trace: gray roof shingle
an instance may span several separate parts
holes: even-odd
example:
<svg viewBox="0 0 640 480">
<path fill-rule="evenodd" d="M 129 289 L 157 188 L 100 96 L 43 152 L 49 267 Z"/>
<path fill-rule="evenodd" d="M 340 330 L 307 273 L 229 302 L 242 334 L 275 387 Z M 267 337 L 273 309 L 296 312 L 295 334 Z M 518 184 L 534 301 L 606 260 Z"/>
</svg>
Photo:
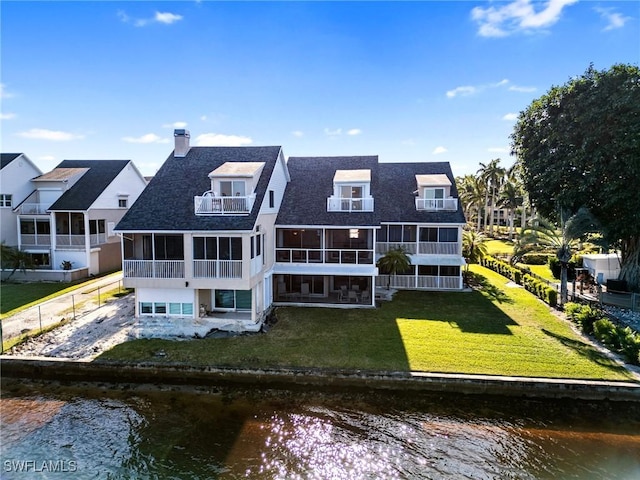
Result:
<svg viewBox="0 0 640 480">
<path fill-rule="evenodd" d="M 117 225 L 115 230 L 124 231 L 195 231 L 218 230 L 250 230 L 254 228 L 258 213 L 281 150 L 280 146 L 268 146 L 264 147 L 191 147 L 186 156 L 176 158 L 172 152 L 137 200 Z M 194 209 L 194 197 L 201 195 L 212 187 L 208 174 L 226 162 L 264 162 L 265 164 L 256 188 L 256 197 L 251 215 L 196 216 Z"/>
<path fill-rule="evenodd" d="M 380 163 L 378 169 L 380 177 L 379 182 L 380 189 L 375 201 L 376 208 L 379 212 L 381 222 L 439 223 L 465 223 L 465 218 L 459 201 L 457 211 L 418 211 L 415 206 L 415 202 L 417 185 L 415 175 L 424 175 L 445 174 L 451 182 L 451 194 L 454 198 L 458 198 L 454 177 L 449 162 L 423 162 L 419 163 Z"/>
<path fill-rule="evenodd" d="M 378 156 L 342 156 L 340 157 L 289 157 L 287 164 L 291 180 L 287 187 L 276 223 L 280 225 L 324 225 L 347 226 L 374 226 L 379 224 L 379 218 L 376 198 L 373 212 L 327 212 L 327 198 L 333 195 L 333 180 L 336 170 L 371 169 L 371 191 L 373 197 L 379 191 L 378 182 Z"/>
<path fill-rule="evenodd" d="M 21 153 L 1 153 L 0 156 L 0 169 L 3 169 L 19 156 L 23 154 Z"/>
<path fill-rule="evenodd" d="M 53 203 L 49 209 L 55 211 L 83 211 L 88 210 L 104 190 L 126 166 L 131 160 L 63 160 L 56 168 L 89 168 L 82 176 L 70 189 L 66 191 Z"/>
</svg>

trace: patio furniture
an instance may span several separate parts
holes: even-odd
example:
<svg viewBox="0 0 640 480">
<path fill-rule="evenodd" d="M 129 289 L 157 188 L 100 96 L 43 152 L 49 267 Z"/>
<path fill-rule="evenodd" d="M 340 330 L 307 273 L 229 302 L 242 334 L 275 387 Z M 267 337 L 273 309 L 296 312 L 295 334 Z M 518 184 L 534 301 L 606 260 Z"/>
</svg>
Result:
<svg viewBox="0 0 640 480">
<path fill-rule="evenodd" d="M 309 290 L 309 284 L 307 283 L 302 283 L 301 286 L 301 297 L 304 298 L 309 298 L 310 291 Z"/>
</svg>

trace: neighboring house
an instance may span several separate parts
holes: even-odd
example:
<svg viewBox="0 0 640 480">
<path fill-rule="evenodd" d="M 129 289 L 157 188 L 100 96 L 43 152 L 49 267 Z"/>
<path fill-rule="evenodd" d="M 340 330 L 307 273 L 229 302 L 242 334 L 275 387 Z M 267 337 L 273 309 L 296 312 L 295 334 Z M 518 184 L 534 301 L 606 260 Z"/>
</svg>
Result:
<svg viewBox="0 0 640 480">
<path fill-rule="evenodd" d="M 190 147 L 188 130 L 175 130 L 175 148 L 141 196 L 115 228 L 122 235 L 124 286 L 136 289 L 136 316 L 206 319 L 219 327 L 241 330 L 257 330 L 273 304 L 307 304 L 358 308 L 375 306 L 376 287 L 387 286 L 387 278 L 379 274 L 376 262 L 391 247 L 402 246 L 412 261 L 411 270 L 391 279 L 393 288 L 444 290 L 462 290 L 462 228 L 465 223 L 449 163 L 383 164 L 374 156 L 342 157 L 294 157 L 285 162 L 281 147 Z"/>
<path fill-rule="evenodd" d="M 31 254 L 37 271 L 26 271 L 27 278 L 57 280 L 66 279 L 63 264 L 72 271 L 71 279 L 121 269 L 121 240 L 112 230 L 146 186 L 146 181 L 132 162 L 128 160 L 65 160 L 51 171 L 31 179 L 31 193 L 22 201 L 13 205 L 19 229 L 17 247 Z"/>
<path fill-rule="evenodd" d="M 375 288 L 386 288 L 389 283 L 392 288 L 441 290 L 459 290 L 463 288 L 462 267 L 465 263 L 462 254 L 462 230 L 465 220 L 458 198 L 452 173 L 448 163 L 379 163 L 376 156 L 360 157 L 333 157 L 289 158 L 288 165 L 291 177 L 276 224 L 275 302 L 307 303 L 348 306 L 375 306 Z M 402 248 L 411 260 L 410 270 L 389 278 L 377 271 L 376 262 L 392 248 Z"/>
<path fill-rule="evenodd" d="M 598 284 L 606 284 L 608 280 L 616 280 L 619 276 L 621 267 L 620 262 L 620 256 L 614 253 L 612 254 L 588 254 L 582 255 L 583 266 Z"/>
<path fill-rule="evenodd" d="M 24 201 L 33 192 L 33 187 L 31 179 L 42 174 L 41 170 L 23 153 L 2 153 L 0 156 L 1 160 L 0 177 L 0 232 L 1 236 L 0 241 L 6 245 L 12 247 L 18 247 L 18 227 L 17 216 L 14 211 L 14 207 Z"/>
<path fill-rule="evenodd" d="M 343 305 L 374 306 L 376 277 L 378 273 L 375 261 L 375 247 L 376 231 L 380 226 L 379 202 L 384 202 L 379 183 L 377 156 L 361 156 L 357 157 L 289 157 L 287 164 L 291 177 L 278 217 L 276 227 L 276 264 L 274 268 L 274 302 L 283 302 Z"/>
<path fill-rule="evenodd" d="M 175 130 L 175 149 L 156 174 L 145 191 L 115 228 L 122 236 L 124 286 L 136 288 L 135 316 L 178 317 L 202 318 L 214 310 L 216 317 L 240 323 L 238 329 L 259 329 L 272 298 L 270 273 L 274 260 L 274 223 L 289 176 L 281 147 L 190 147 L 188 130 Z"/>
</svg>

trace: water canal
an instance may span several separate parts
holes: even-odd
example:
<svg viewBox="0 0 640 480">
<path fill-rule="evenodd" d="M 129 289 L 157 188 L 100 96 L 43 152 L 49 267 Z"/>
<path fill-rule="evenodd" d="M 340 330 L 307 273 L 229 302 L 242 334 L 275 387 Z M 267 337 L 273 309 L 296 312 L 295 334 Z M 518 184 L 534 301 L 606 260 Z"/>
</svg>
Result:
<svg viewBox="0 0 640 480">
<path fill-rule="evenodd" d="M 376 393 L 370 391 L 322 393 L 315 391 L 196 388 L 186 389 L 141 386 L 84 384 L 71 386 L 54 383 L 20 383 L 4 380 L 1 403 L 2 479 L 50 478 L 133 478 L 226 479 L 250 478 L 267 479 L 433 479 L 456 478 L 481 479 L 640 479 L 640 408 L 639 404 L 528 400 L 453 395 Z"/>
</svg>

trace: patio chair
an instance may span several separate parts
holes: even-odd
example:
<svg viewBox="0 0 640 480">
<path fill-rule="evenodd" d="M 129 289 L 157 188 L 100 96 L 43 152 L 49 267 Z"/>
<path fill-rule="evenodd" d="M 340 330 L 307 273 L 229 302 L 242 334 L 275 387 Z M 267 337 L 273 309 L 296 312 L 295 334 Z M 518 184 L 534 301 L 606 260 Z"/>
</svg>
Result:
<svg viewBox="0 0 640 480">
<path fill-rule="evenodd" d="M 354 302 L 358 302 L 357 292 L 353 290 L 349 290 L 348 295 L 349 302 L 354 301 Z"/>
<path fill-rule="evenodd" d="M 361 299 L 363 303 L 371 304 L 371 298 L 369 290 L 364 290 L 362 293 Z"/>
<path fill-rule="evenodd" d="M 304 298 L 309 298 L 309 293 L 310 295 L 309 288 L 309 284 L 307 283 L 302 283 L 301 286 L 301 297 Z"/>
</svg>

